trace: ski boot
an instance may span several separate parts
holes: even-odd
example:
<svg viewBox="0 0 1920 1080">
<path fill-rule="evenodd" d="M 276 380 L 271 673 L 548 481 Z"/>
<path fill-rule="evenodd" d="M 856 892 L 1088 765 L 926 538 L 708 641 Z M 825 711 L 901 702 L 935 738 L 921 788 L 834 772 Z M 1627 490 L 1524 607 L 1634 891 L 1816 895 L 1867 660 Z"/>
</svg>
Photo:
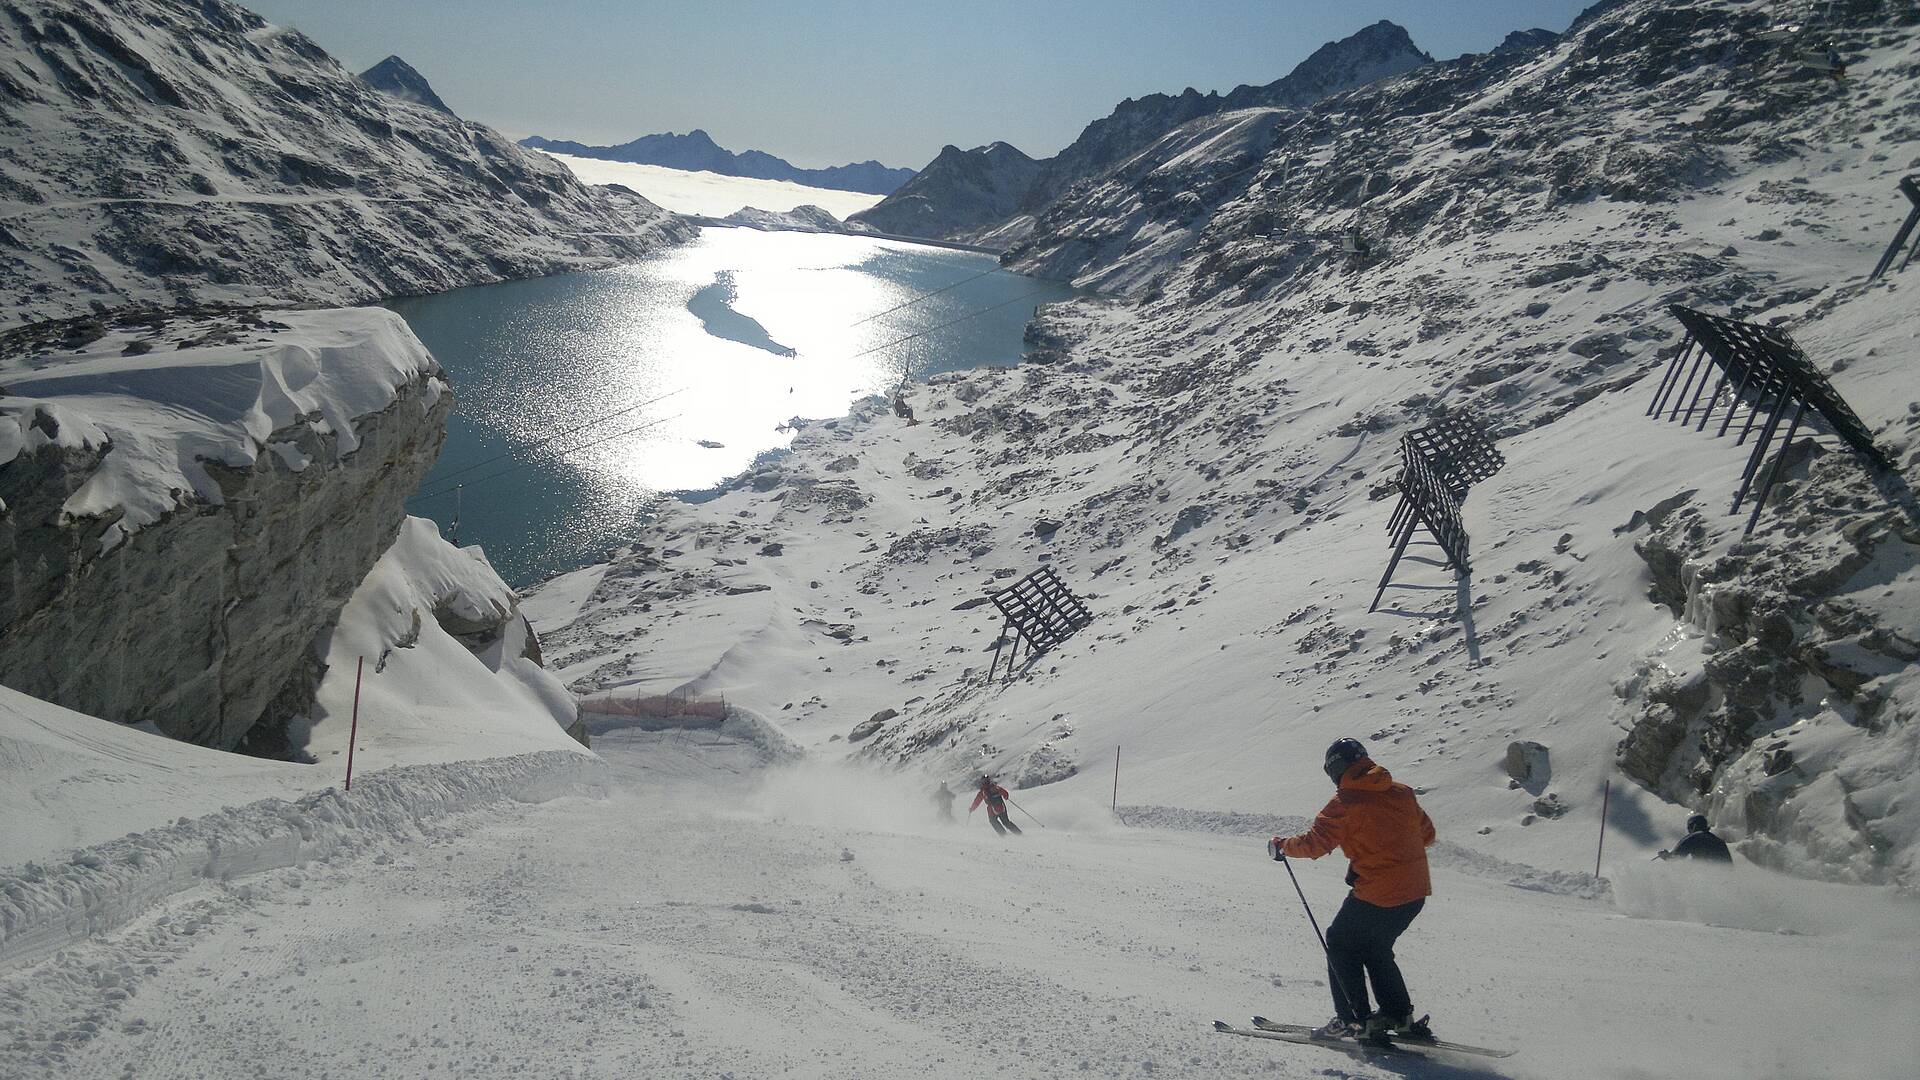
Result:
<svg viewBox="0 0 1920 1080">
<path fill-rule="evenodd" d="M 1320 1026 L 1310 1030 L 1310 1037 L 1334 1039 L 1358 1038 L 1364 1029 L 1362 1024 L 1351 1023 L 1336 1016 Z"/>
</svg>

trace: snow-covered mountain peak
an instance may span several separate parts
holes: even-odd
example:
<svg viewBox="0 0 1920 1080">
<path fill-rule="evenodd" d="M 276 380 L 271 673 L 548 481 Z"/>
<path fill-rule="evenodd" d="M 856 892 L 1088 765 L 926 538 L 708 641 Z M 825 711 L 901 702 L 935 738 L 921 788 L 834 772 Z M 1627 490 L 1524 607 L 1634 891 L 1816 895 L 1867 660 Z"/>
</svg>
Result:
<svg viewBox="0 0 1920 1080">
<path fill-rule="evenodd" d="M 1404 28 L 1384 20 L 1343 39 L 1323 45 L 1282 78 L 1262 86 L 1242 85 L 1225 94 L 1187 88 L 1177 95 L 1157 93 L 1123 100 L 1110 115 L 1092 122 L 1058 155 L 1037 161 L 1001 142 L 963 152 L 948 145 L 917 177 L 880 204 L 851 218 L 885 232 L 941 238 L 961 238 L 999 243 L 1023 235 L 1036 216 L 1075 185 L 1097 178 L 1180 126 L 1209 115 L 1252 108 L 1301 107 L 1336 93 L 1430 63 L 1432 58 L 1415 47 Z M 997 193 L 983 199 L 983 188 Z"/>
<path fill-rule="evenodd" d="M 1345 38 L 1320 46 L 1278 83 L 1244 95 L 1229 95 L 1229 107 L 1245 107 L 1261 97 L 1259 104 L 1306 104 L 1328 94 L 1364 84 L 1432 62 L 1434 58 L 1418 48 L 1405 28 L 1384 19 Z M 1282 95 L 1293 100 L 1280 100 Z"/>
<path fill-rule="evenodd" d="M 453 112 L 435 92 L 424 76 L 397 55 L 390 55 L 358 76 L 370 85 L 392 96 L 453 116 Z"/>
</svg>

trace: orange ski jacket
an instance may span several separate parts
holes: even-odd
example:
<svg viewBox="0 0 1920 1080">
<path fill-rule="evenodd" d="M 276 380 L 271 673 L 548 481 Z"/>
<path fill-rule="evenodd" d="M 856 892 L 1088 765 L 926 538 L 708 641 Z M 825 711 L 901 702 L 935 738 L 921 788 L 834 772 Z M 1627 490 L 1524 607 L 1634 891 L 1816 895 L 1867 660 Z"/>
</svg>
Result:
<svg viewBox="0 0 1920 1080">
<path fill-rule="evenodd" d="M 1366 758 L 1355 761 L 1341 776 L 1337 792 L 1305 833 L 1281 840 L 1281 849 L 1287 856 L 1317 859 L 1338 848 L 1351 860 L 1348 881 L 1356 898 L 1381 907 L 1396 907 L 1432 895 L 1426 848 L 1436 840 L 1435 827 L 1408 786 L 1393 781 L 1388 771 Z"/>
<path fill-rule="evenodd" d="M 969 810 L 969 814 L 979 807 L 984 800 L 987 804 L 989 815 L 993 817 L 1003 817 L 1008 815 L 1006 801 L 1008 793 L 1005 788 L 997 784 L 980 786 Z"/>
</svg>

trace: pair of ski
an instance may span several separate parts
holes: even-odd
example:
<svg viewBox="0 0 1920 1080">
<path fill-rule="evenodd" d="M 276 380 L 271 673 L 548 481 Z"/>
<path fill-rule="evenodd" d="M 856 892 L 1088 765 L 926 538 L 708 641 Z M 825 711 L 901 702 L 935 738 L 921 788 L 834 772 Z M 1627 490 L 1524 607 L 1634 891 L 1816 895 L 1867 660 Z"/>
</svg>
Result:
<svg viewBox="0 0 1920 1080">
<path fill-rule="evenodd" d="M 1432 1050 L 1495 1058 L 1511 1057 L 1516 1051 L 1491 1049 L 1435 1039 L 1399 1039 L 1365 1040 L 1349 1036 L 1317 1034 L 1312 1027 L 1280 1023 L 1256 1016 L 1252 1018 L 1252 1028 L 1239 1028 L 1218 1020 L 1214 1021 L 1215 1030 L 1221 1033 L 1332 1048 L 1358 1055 L 1381 1054 L 1426 1059 L 1433 1057 Z"/>
</svg>

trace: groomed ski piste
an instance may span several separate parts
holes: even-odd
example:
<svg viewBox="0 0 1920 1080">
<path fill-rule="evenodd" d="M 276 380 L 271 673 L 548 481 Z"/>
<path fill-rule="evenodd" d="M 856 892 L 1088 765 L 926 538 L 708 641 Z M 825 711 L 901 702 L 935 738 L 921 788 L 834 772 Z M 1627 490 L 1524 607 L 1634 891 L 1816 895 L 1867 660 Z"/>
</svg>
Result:
<svg viewBox="0 0 1920 1080">
<path fill-rule="evenodd" d="M 1119 1076 L 1896 1077 L 1913 1061 L 1912 912 L 1859 890 L 1785 881 L 1745 865 L 1724 876 L 1663 865 L 1617 874 L 1610 898 L 1550 887 L 1507 866 L 1440 849 L 1433 900 L 1399 948 L 1419 1007 L 1452 1039 L 1519 1048 L 1511 1060 L 1421 1062 L 1219 1036 L 1208 1021 L 1262 1015 L 1317 1024 L 1328 1010 L 1318 949 L 1280 868 L 1265 858 L 1262 835 L 1300 821 L 1133 806 L 1113 821 L 1104 808 L 1016 793 L 1046 825 L 1001 841 L 979 820 L 939 825 L 920 783 L 816 762 L 772 766 L 763 746 L 713 733 L 620 730 L 596 739 L 597 762 L 579 755 L 370 773 L 352 793 L 235 810 L 44 864 L 46 877 L 136 873 L 141 859 L 194 852 L 171 873 L 191 883 L 105 934 L 67 926 L 57 954 L 0 976 L 0 1070 L 9 1077 L 744 1077 Z M 1336 866 L 1301 864 L 1306 892 L 1324 920 L 1343 894 Z"/>
<path fill-rule="evenodd" d="M 318 648 L 326 663 L 302 765 L 216 753 L 0 690 L 0 1078 L 85 1077 L 1128 1077 L 1905 1078 L 1920 1058 L 1920 918 L 1909 892 L 1861 881 L 1913 880 L 1912 723 L 1867 732 L 1826 708 L 1796 724 L 1794 748 L 1844 792 L 1799 787 L 1792 840 L 1734 836 L 1741 860 L 1728 871 L 1649 861 L 1677 839 L 1686 809 L 1614 774 L 1614 752 L 1646 687 L 1722 653 L 1712 595 L 1694 595 L 1684 617 L 1650 600 L 1641 543 L 1679 491 L 1697 492 L 1709 548 L 1734 548 L 1740 521 L 1722 512 L 1740 452 L 1644 418 L 1662 305 L 1711 258 L 1735 260 L 1730 296 L 1765 294 L 1901 463 L 1913 453 L 1915 278 L 1858 285 L 1901 212 L 1890 181 L 1911 167 L 1914 39 L 1892 34 L 1854 59 L 1858 109 L 1809 145 L 1660 209 L 1590 199 L 1462 249 L 1416 250 L 1372 279 L 1330 273 L 1302 297 L 1292 338 L 1266 326 L 1260 305 L 1081 302 L 1040 321 L 1058 365 L 949 376 L 913 393 L 921 425 L 901 427 L 877 401 L 803 430 L 791 453 L 709 502 L 665 512 L 650 545 L 520 598 L 544 640 L 544 668 L 485 558 L 411 518 Z M 1517 1051 L 1508 1060 L 1408 1059 L 1217 1034 L 1212 1020 L 1321 1023 L 1331 1011 L 1318 942 L 1265 838 L 1299 830 L 1329 795 L 1319 754 L 1333 736 L 1360 737 L 1437 819 L 1433 899 L 1397 948 L 1419 1010 L 1442 1038 Z M 1481 569 L 1464 588 L 1432 561 L 1408 566 L 1385 611 L 1362 614 L 1382 563 L 1391 422 L 1376 431 L 1363 412 L 1431 390 L 1429 368 L 1465 356 L 1474 404 L 1516 403 L 1527 419 L 1502 444 L 1512 463 L 1467 503 Z M 1096 624 L 999 685 L 982 678 L 998 623 L 979 607 L 984 592 L 1048 563 L 1094 606 Z M 732 713 L 720 729 L 645 731 L 600 720 L 590 752 L 564 734 L 578 692 L 725 694 Z M 1832 453 L 1794 473 L 1748 552 L 1795 562 L 1782 530 L 1828 543 L 1819 514 L 1874 494 Z M 1894 536 L 1833 593 L 1888 627 L 1915 627 L 1916 545 Z M 943 824 L 930 794 L 991 769 L 1014 789 L 1025 836 L 997 838 L 978 815 Z M 1111 273 L 1192 282 L 1175 227 L 1158 227 Z M 1513 738 L 1550 742 L 1555 769 L 1539 790 L 1510 784 L 1500 760 Z M 1322 926 L 1345 894 L 1338 856 L 1295 867 Z M 421 611 L 503 619 L 501 636 L 477 652 Z M 1251 126 L 1229 117 L 1185 165 L 1238 157 Z M 1915 701 L 1912 669 L 1865 674 L 1898 707 Z M 1601 782 L 1613 776 L 1603 875 L 1592 875 Z M 1609 31 L 1655 22 L 1668 5 L 1618 4 Z M 1887 841 L 1879 863 L 1853 847 L 1867 814 Z M 886 707 L 902 713 L 850 749 L 849 728 Z M 1592 347 L 1594 368 L 1569 383 L 1566 343 Z M 1716 793 L 1715 813 L 1739 806 L 1758 779 Z M 357 695 L 356 779 L 342 784 Z M 1567 58 L 1550 49 L 1528 64 L 1545 79 Z M 1532 349 L 1561 368 L 1497 362 Z M 1436 336 L 1396 345 L 1415 323 Z"/>
</svg>

